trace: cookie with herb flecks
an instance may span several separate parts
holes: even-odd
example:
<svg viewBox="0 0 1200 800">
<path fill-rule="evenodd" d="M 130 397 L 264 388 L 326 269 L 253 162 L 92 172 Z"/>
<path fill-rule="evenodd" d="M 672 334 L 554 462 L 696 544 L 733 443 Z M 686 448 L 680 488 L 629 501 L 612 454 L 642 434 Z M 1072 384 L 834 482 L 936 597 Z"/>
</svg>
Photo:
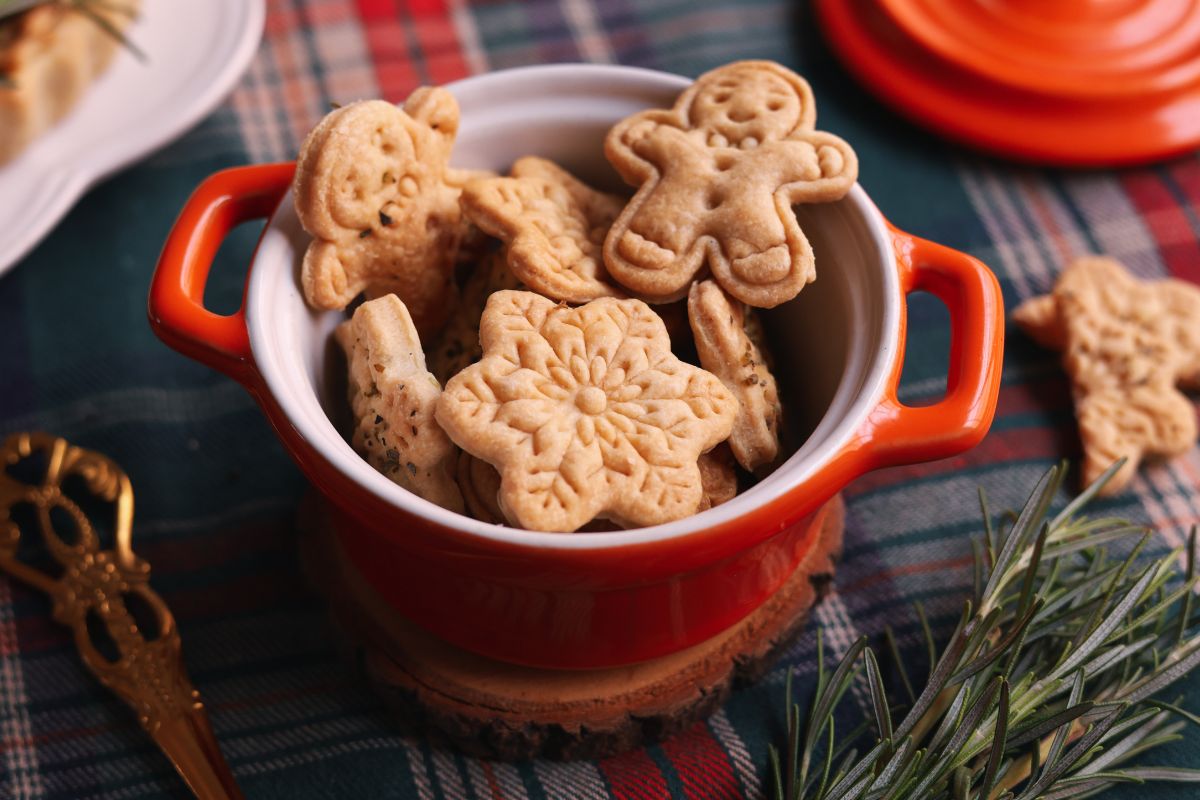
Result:
<svg viewBox="0 0 1200 800">
<path fill-rule="evenodd" d="M 510 270 L 502 253 L 493 253 L 477 265 L 466 281 L 461 294 L 461 300 L 428 351 L 427 356 L 430 371 L 443 383 L 469 365 L 479 360 L 482 354 L 479 338 L 479 324 L 488 297 L 495 292 L 506 289 L 525 289 L 523 285 Z"/>
<path fill-rule="evenodd" d="M 462 512 L 464 503 L 453 474 L 458 451 L 433 417 L 441 389 L 435 377 L 427 371 L 419 337 L 404 303 L 392 294 L 361 304 L 352 319 L 337 327 L 335 337 L 347 354 L 349 365 L 349 398 L 355 421 L 351 445 L 376 469 L 396 483 L 415 494 L 452 511 Z"/>
<path fill-rule="evenodd" d="M 713 281 L 703 281 L 692 286 L 688 298 L 688 314 L 701 366 L 716 375 L 739 400 L 739 411 L 728 442 L 739 464 L 750 472 L 772 463 L 779 454 L 782 411 L 776 383 L 759 342 L 750 335 L 760 327 L 749 309 L 728 295 Z"/>
<path fill-rule="evenodd" d="M 301 280 L 305 298 L 318 309 L 343 309 L 362 292 L 370 299 L 394 293 L 405 303 L 419 332 L 427 337 L 436 331 L 454 304 L 453 272 L 457 251 L 468 228 L 457 202 L 464 181 L 479 174 L 450 170 L 448 162 L 459 123 L 459 109 L 452 95 L 441 88 L 417 88 L 401 108 L 380 100 L 357 102 L 332 111 L 308 136 L 302 147 L 294 181 L 295 207 L 304 229 L 315 237 L 304 257 Z"/>
</svg>

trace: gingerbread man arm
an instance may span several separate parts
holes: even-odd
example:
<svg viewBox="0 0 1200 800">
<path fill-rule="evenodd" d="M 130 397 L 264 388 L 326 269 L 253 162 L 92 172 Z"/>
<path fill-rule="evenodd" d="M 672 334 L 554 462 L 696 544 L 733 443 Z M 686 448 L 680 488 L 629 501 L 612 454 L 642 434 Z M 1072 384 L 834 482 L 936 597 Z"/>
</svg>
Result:
<svg viewBox="0 0 1200 800">
<path fill-rule="evenodd" d="M 1046 294 L 1029 299 L 1016 308 L 1012 313 L 1012 318 L 1023 331 L 1042 347 L 1061 351 L 1067 347 L 1067 333 L 1059 313 L 1056 299 L 1053 294 Z"/>
<path fill-rule="evenodd" d="M 845 196 L 858 178 L 858 163 L 856 154 L 846 142 L 835 135 L 819 131 L 798 131 L 778 146 L 792 152 L 796 170 L 787 176 L 779 191 L 792 203 L 827 202 Z"/>
<path fill-rule="evenodd" d="M 605 153 L 608 160 L 618 171 L 626 182 L 633 184 L 641 183 L 661 173 L 666 164 L 676 160 L 685 153 L 691 153 L 685 158 L 694 158 L 696 153 L 703 153 L 706 149 L 689 138 L 680 125 L 680 121 L 673 111 L 655 109 L 636 114 L 623 120 L 611 129 L 605 140 Z"/>
</svg>

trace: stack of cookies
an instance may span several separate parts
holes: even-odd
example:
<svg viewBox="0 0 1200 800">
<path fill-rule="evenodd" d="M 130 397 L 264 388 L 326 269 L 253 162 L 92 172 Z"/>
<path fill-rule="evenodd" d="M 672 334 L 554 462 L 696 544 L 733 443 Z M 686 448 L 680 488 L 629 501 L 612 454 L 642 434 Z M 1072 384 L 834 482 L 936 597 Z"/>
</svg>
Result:
<svg viewBox="0 0 1200 800">
<path fill-rule="evenodd" d="M 611 530 L 671 522 L 725 502 L 780 461 L 781 405 L 755 308 L 771 308 L 794 298 L 816 276 L 813 254 L 791 206 L 843 198 L 857 178 L 857 159 L 845 141 L 814 129 L 815 105 L 806 81 L 777 63 L 747 60 L 710 71 L 680 95 L 673 108 L 643 111 L 618 123 L 607 135 L 603 155 L 635 192 L 630 199 L 598 191 L 544 158 L 521 157 L 505 176 L 448 167 L 459 118 L 456 101 L 442 88 L 419 88 L 400 109 L 382 101 L 357 102 L 331 112 L 303 145 L 295 181 L 296 211 L 313 240 L 306 253 L 301 277 L 307 301 L 317 309 L 347 309 L 366 296 L 335 335 L 348 355 L 354 446 L 377 470 L 424 499 L 486 522 L 556 532 Z"/>
</svg>

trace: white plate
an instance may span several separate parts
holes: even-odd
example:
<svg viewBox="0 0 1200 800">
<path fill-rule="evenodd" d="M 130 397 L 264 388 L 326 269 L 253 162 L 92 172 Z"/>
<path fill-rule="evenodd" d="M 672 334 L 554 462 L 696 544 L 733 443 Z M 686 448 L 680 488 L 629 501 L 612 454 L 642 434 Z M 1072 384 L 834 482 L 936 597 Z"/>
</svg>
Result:
<svg viewBox="0 0 1200 800">
<path fill-rule="evenodd" d="M 265 15 L 264 0 L 145 0 L 140 18 L 129 30 L 129 36 L 148 57 L 144 64 L 122 48 L 108 69 L 92 84 L 68 116 L 38 138 L 16 158 L 0 168 L 0 274 L 11 268 L 55 226 L 86 190 L 98 180 L 169 142 L 184 132 L 219 104 L 248 65 L 261 39 Z"/>
</svg>

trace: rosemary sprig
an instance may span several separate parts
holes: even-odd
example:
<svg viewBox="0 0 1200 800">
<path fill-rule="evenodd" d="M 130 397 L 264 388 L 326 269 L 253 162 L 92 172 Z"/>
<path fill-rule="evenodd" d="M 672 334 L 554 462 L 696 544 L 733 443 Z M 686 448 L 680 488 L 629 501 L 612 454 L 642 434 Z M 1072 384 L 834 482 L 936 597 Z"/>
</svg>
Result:
<svg viewBox="0 0 1200 800">
<path fill-rule="evenodd" d="M 1200 782 L 1200 770 L 1129 766 L 1143 751 L 1177 739 L 1189 721 L 1200 725 L 1200 719 L 1168 702 L 1151 699 L 1200 664 L 1200 615 L 1193 616 L 1192 593 L 1196 583 L 1195 528 L 1189 537 L 1184 575 L 1177 570 L 1178 551 L 1145 564 L 1137 559 L 1149 533 L 1116 519 L 1088 520 L 1078 514 L 1119 466 L 1119 462 L 1059 514 L 1049 518 L 1050 505 L 1064 477 L 1065 466 L 1053 467 L 1041 479 L 1019 516 L 995 528 L 981 492 L 986 538 L 976 552 L 976 586 L 949 641 L 938 654 L 921 613 L 930 644 L 931 673 L 915 700 L 908 685 L 901 717 L 887 696 L 874 651 L 861 638 L 830 674 L 819 645 L 817 688 L 806 717 L 792 700 L 791 674 L 788 678 L 788 747 L 785 757 L 769 749 L 775 800 L 1026 800 L 1088 797 L 1119 783 L 1155 780 Z M 863 670 L 872 711 L 865 730 L 837 740 L 833 714 L 848 689 Z M 1121 560 L 1109 557 L 1108 543 L 1135 539 L 1131 552 Z M 902 685 L 913 674 L 898 662 Z M 887 643 L 893 658 L 899 654 L 893 640 Z"/>
</svg>

